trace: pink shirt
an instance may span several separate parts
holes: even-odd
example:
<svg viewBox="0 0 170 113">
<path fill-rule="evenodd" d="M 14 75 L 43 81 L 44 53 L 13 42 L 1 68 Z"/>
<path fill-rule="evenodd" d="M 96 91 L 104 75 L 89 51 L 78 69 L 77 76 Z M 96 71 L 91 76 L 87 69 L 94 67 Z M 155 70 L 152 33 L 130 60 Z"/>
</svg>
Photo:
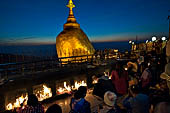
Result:
<svg viewBox="0 0 170 113">
<path fill-rule="evenodd" d="M 127 72 L 123 72 L 121 73 L 125 75 L 122 75 L 119 79 L 119 76 L 117 72 L 115 71 L 117 70 L 113 70 L 111 74 L 111 78 L 112 82 L 114 85 L 116 89 L 117 93 L 118 93 L 123 95 L 127 93 L 128 85 L 127 87 L 128 81 L 128 76 Z"/>
</svg>

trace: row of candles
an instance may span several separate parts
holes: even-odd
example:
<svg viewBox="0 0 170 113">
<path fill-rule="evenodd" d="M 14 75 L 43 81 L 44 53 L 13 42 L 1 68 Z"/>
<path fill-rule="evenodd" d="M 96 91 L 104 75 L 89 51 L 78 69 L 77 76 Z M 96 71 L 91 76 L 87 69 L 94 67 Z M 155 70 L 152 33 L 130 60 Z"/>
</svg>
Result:
<svg viewBox="0 0 170 113">
<path fill-rule="evenodd" d="M 74 85 L 70 86 L 72 85 L 68 85 L 68 83 L 66 82 L 63 83 L 63 86 L 58 87 L 56 90 L 57 95 L 66 94 L 64 93 L 71 94 L 72 92 L 72 91 L 76 90 L 81 86 L 87 86 L 87 84 L 84 80 L 82 81 L 75 81 Z M 52 97 L 52 93 L 51 88 L 47 87 L 44 83 L 41 88 L 38 89 L 33 92 L 37 97 L 39 101 L 42 101 L 51 97 Z M 6 110 L 12 110 L 12 109 L 21 107 L 21 104 L 26 105 L 27 103 L 28 98 L 28 94 L 26 93 L 22 95 L 16 99 L 14 103 L 8 103 L 6 106 Z M 95 84 L 99 81 L 98 80 L 95 76 L 95 78 L 93 78 L 93 82 L 91 83 Z M 111 76 L 109 76 L 109 73 L 104 72 L 105 76 L 107 76 L 110 80 L 111 78 Z"/>
<path fill-rule="evenodd" d="M 57 95 L 66 94 L 64 93 L 72 94 L 70 93 L 74 90 L 76 90 L 81 86 L 87 86 L 87 83 L 84 81 L 79 81 L 78 83 L 76 80 L 73 86 L 67 85 L 67 81 L 66 83 L 65 81 L 63 87 L 56 88 L 58 89 L 56 91 Z M 52 93 L 51 88 L 49 88 L 44 84 L 41 89 L 34 91 L 34 93 L 37 97 L 39 101 L 42 101 L 51 97 L 52 97 Z M 27 103 L 28 98 L 28 94 L 26 93 L 24 94 L 23 94 L 14 101 L 16 102 L 12 103 L 12 102 L 7 104 L 6 106 L 6 110 L 12 110 L 12 109 L 21 107 L 21 104 L 26 105 Z"/>
</svg>

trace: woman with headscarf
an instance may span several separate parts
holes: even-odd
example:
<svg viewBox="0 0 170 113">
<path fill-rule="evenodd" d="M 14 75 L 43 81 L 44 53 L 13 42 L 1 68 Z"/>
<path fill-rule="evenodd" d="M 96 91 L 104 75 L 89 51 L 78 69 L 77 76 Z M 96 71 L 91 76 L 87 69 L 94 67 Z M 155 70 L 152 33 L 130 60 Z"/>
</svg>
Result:
<svg viewBox="0 0 170 113">
<path fill-rule="evenodd" d="M 99 108 L 98 113 L 121 113 L 121 111 L 117 105 L 116 103 L 117 97 L 115 93 L 110 91 L 107 91 L 104 95 L 104 104 L 106 104 L 102 106 L 102 109 Z"/>
</svg>

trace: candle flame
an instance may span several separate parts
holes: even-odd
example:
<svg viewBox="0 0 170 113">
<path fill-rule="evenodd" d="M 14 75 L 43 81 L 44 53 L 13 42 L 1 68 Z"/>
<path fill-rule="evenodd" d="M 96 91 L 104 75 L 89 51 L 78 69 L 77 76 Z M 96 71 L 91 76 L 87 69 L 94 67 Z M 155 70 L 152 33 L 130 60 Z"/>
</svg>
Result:
<svg viewBox="0 0 170 113">
<path fill-rule="evenodd" d="M 6 110 L 11 110 L 15 108 L 21 107 L 22 102 L 24 106 L 25 105 L 26 105 L 28 98 L 28 94 L 26 94 L 25 98 L 23 95 L 17 98 L 15 102 L 14 103 L 10 103 L 6 105 Z"/>
<path fill-rule="evenodd" d="M 51 88 L 49 88 L 45 85 L 43 85 L 43 89 L 39 91 L 37 91 L 35 95 L 36 95 L 39 101 L 42 101 L 48 98 L 52 97 L 52 93 Z"/>
<path fill-rule="evenodd" d="M 63 88 L 61 87 L 58 88 L 57 91 L 58 94 L 62 94 L 66 93 L 70 94 L 72 90 L 76 90 L 81 86 L 87 86 L 87 82 L 86 84 L 85 81 L 82 81 L 78 82 L 76 80 L 73 86 L 67 85 L 67 82 L 64 82 L 64 87 Z"/>
</svg>

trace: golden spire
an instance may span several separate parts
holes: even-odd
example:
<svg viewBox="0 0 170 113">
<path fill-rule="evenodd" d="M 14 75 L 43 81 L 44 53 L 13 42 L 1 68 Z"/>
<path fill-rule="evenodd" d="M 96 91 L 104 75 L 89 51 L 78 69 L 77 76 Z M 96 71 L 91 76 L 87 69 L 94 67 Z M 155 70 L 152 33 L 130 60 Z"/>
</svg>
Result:
<svg viewBox="0 0 170 113">
<path fill-rule="evenodd" d="M 71 10 L 76 6 L 74 5 L 72 0 L 69 0 L 69 2 L 67 6 L 69 9 L 70 7 L 70 11 L 69 15 L 73 15 L 73 11 Z"/>
<path fill-rule="evenodd" d="M 66 6 L 70 9 L 69 13 L 69 17 L 68 15 L 67 21 L 64 25 L 64 29 L 69 28 L 80 28 L 80 25 L 77 23 L 73 13 L 73 10 L 72 9 L 76 6 L 74 5 L 72 0 L 69 0 L 68 6 L 67 4 Z"/>
</svg>

